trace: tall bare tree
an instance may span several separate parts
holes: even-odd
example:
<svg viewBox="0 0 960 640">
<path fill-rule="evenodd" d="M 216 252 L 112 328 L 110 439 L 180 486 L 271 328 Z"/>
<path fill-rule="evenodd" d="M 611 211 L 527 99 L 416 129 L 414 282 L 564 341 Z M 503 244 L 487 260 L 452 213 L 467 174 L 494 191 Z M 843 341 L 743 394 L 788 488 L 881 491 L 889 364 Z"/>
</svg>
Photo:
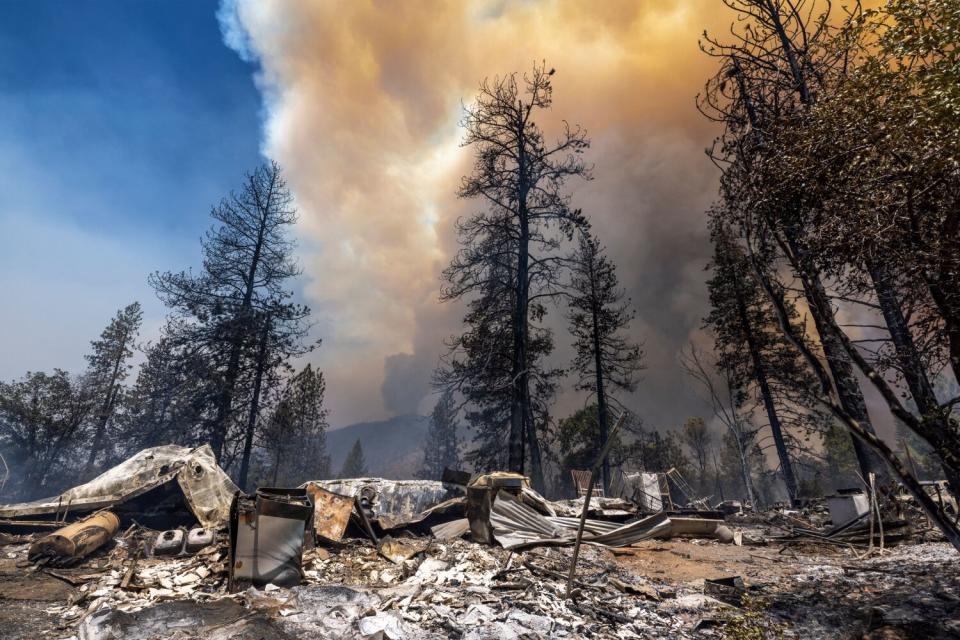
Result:
<svg viewBox="0 0 960 640">
<path fill-rule="evenodd" d="M 686 373 L 703 387 L 710 401 L 714 417 L 722 423 L 727 430 L 728 441 L 733 443 L 738 464 L 747 498 L 753 508 L 757 507 L 757 495 L 752 477 L 750 459 L 751 451 L 756 445 L 757 429 L 752 429 L 740 414 L 738 409 L 740 402 L 737 397 L 738 390 L 733 371 L 730 367 L 724 367 L 718 362 L 710 362 L 707 358 L 696 346 L 691 344 L 687 350 L 681 352 L 680 362 Z"/>
<path fill-rule="evenodd" d="M 541 320 L 544 310 L 536 301 L 556 295 L 559 287 L 560 242 L 588 224 L 580 211 L 573 208 L 563 187 L 570 177 L 589 178 L 589 172 L 580 155 L 590 145 L 582 129 L 565 125 L 558 140 L 549 143 L 535 118 L 552 105 L 552 70 L 536 64 L 530 73 L 520 77 L 515 73 L 482 82 L 476 99 L 464 109 L 465 145 L 475 149 L 474 171 L 463 179 L 458 195 L 481 201 L 487 210 L 459 221 L 458 230 L 462 248 L 443 274 L 446 281 L 441 299 L 454 300 L 490 291 L 490 280 L 508 272 L 511 306 L 510 378 L 508 392 L 510 400 L 507 445 L 507 464 L 509 469 L 523 473 L 528 464 L 535 483 L 542 487 L 543 477 L 531 392 L 531 325 Z M 513 267 L 504 271 L 503 262 L 511 262 Z M 491 261 L 490 250 L 500 255 Z"/>
</svg>

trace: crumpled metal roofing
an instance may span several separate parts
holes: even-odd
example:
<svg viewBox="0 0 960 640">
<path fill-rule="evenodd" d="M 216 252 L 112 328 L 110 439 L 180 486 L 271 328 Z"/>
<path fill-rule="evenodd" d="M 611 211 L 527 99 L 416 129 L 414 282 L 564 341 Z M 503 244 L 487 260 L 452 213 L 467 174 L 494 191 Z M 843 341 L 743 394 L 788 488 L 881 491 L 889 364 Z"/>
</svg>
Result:
<svg viewBox="0 0 960 640">
<path fill-rule="evenodd" d="M 425 480 L 389 480 L 381 478 L 356 478 L 352 479 L 320 480 L 311 483 L 328 491 L 345 496 L 361 496 L 365 494 L 370 498 L 370 505 L 374 518 L 383 529 L 390 529 L 421 521 L 432 513 L 438 513 L 448 509 L 462 508 L 465 491 L 461 486 L 437 481 Z M 309 483 L 304 483 L 301 487 L 306 487 Z"/>
<path fill-rule="evenodd" d="M 574 542 L 580 518 L 544 516 L 509 493 L 500 491 L 491 507 L 490 520 L 495 538 L 504 548 L 511 549 L 548 545 L 563 546 Z M 585 520 L 583 542 L 611 547 L 624 547 L 647 539 L 686 535 L 713 536 L 725 539 L 730 532 L 721 520 L 686 517 L 670 517 L 663 512 L 623 524 L 590 519 Z"/>
<path fill-rule="evenodd" d="M 203 527 L 217 527 L 225 525 L 228 519 L 231 500 L 238 489 L 216 462 L 209 444 L 191 450 L 174 444 L 145 449 L 86 483 L 67 490 L 57 496 L 20 504 L 0 505 L 0 518 L 13 518 L 57 513 L 64 511 L 89 511 L 110 507 L 134 498 L 166 483 L 176 480 L 185 498 L 186 504 Z"/>
</svg>

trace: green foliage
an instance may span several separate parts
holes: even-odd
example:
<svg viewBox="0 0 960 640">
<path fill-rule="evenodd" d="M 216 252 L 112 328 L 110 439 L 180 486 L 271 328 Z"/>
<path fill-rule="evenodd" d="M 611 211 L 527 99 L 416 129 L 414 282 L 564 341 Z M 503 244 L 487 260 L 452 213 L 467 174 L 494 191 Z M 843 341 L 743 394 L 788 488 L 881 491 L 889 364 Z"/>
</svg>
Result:
<svg viewBox="0 0 960 640">
<path fill-rule="evenodd" d="M 723 637 L 729 640 L 782 640 L 788 627 L 785 623 L 778 622 L 771 617 L 764 602 L 748 595 L 744 594 L 738 614 L 729 620 L 723 630 Z"/>
<path fill-rule="evenodd" d="M 204 418 L 204 430 L 222 466 L 227 467 L 242 455 L 249 455 L 252 435 L 249 411 L 258 406 L 264 378 L 276 377 L 288 359 L 311 351 L 316 345 L 306 343 L 308 308 L 291 301 L 293 294 L 288 288 L 290 280 L 301 273 L 294 255 L 295 244 L 290 234 L 298 216 L 279 165 L 272 161 L 247 174 L 240 190 L 231 193 L 210 210 L 214 223 L 202 241 L 203 261 L 202 271 L 156 272 L 148 280 L 160 299 L 170 308 L 177 322 L 170 324 L 177 331 L 166 334 L 187 354 L 201 358 L 205 365 L 196 373 L 203 373 L 216 392 Z"/>
<path fill-rule="evenodd" d="M 860 482 L 857 477 L 858 466 L 849 432 L 841 426 L 836 424 L 831 424 L 825 431 L 823 435 L 823 447 L 832 483 L 838 488 L 845 486 L 859 486 Z"/>
<path fill-rule="evenodd" d="M 611 466 L 616 469 L 662 472 L 675 469 L 685 477 L 690 477 L 692 466 L 678 434 L 673 432 L 662 434 L 656 430 L 643 430 L 639 425 L 630 421 L 635 419 L 628 417 L 626 426 L 614 437 L 609 456 Z M 599 454 L 597 442 L 599 437 L 598 408 L 595 402 L 560 420 L 556 430 L 554 443 L 559 451 L 559 485 L 570 488 L 570 469 L 584 470 L 592 468 Z"/>
<path fill-rule="evenodd" d="M 85 444 L 89 434 L 86 428 L 86 421 L 94 407 L 83 384 L 62 370 L 56 369 L 51 373 L 29 372 L 20 380 L 8 383 L 0 383 L 0 444 L 12 473 L 11 481 L 4 488 L 4 493 L 24 498 L 53 494 L 69 486 L 78 472 L 75 452 Z"/>
<path fill-rule="evenodd" d="M 362 446 L 358 438 L 347 456 L 340 472 L 339 477 L 344 479 L 365 477 L 368 473 Z"/>
<path fill-rule="evenodd" d="M 700 493 L 707 493 L 707 475 L 708 453 L 711 448 L 712 435 L 703 419 L 699 417 L 691 417 L 686 420 L 681 429 L 681 437 L 693 456 L 693 462 L 696 467 L 698 488 Z"/>
<path fill-rule="evenodd" d="M 296 486 L 306 481 L 330 478 L 331 462 L 326 447 L 327 411 L 323 406 L 325 390 L 325 381 L 322 373 L 309 365 L 288 380 L 275 405 L 269 419 L 261 430 L 259 445 L 265 455 L 261 473 L 271 486 Z"/>
<path fill-rule="evenodd" d="M 420 478 L 434 480 L 439 480 L 445 468 L 458 469 L 460 465 L 459 444 L 457 436 L 457 413 L 453 393 L 448 390 L 442 394 L 432 412 L 425 443 L 423 465 L 416 475 Z"/>
<path fill-rule="evenodd" d="M 96 407 L 93 417 L 92 441 L 83 475 L 91 475 L 98 458 L 102 463 L 114 460 L 116 438 L 108 438 L 108 428 L 123 400 L 124 390 L 123 383 L 132 367 L 129 363 L 142 320 L 142 311 L 139 303 L 135 302 L 118 312 L 99 338 L 91 343 L 92 352 L 86 356 L 88 368 L 83 378 L 91 398 Z"/>
<path fill-rule="evenodd" d="M 556 440 L 562 456 L 560 463 L 562 473 L 567 475 L 571 469 L 590 469 L 596 461 L 599 454 L 598 442 L 599 438 L 598 408 L 596 404 L 591 404 L 560 420 L 556 433 Z M 618 433 L 611 448 L 611 459 L 616 460 L 622 460 L 624 452 L 622 441 Z"/>
</svg>

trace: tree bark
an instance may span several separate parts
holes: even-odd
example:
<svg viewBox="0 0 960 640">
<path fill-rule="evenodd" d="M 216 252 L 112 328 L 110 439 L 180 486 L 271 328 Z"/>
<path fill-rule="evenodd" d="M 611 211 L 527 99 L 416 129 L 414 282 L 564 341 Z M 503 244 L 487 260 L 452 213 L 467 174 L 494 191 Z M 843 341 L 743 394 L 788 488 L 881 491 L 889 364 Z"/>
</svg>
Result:
<svg viewBox="0 0 960 640">
<path fill-rule="evenodd" d="M 784 251 L 800 279 L 836 391 L 839 401 L 845 412 L 865 430 L 874 433 L 861 387 L 855 375 L 849 355 L 831 328 L 836 323 L 831 304 L 818 272 L 804 255 L 792 233 L 787 231 L 785 242 L 778 238 Z M 852 436 L 852 442 L 862 477 L 866 479 L 869 473 L 874 473 L 882 484 L 888 484 L 890 476 L 886 466 L 876 453 L 859 438 Z"/>
<path fill-rule="evenodd" d="M 754 376 L 760 389 L 765 410 L 767 415 L 779 460 L 782 474 L 791 500 L 798 498 L 798 486 L 783 434 L 781 425 L 767 377 L 765 365 L 750 322 L 745 303 L 739 288 L 735 287 L 738 311 L 747 341 L 754 369 Z"/>
<path fill-rule="evenodd" d="M 785 336 L 798 350 L 814 372 L 820 384 L 822 395 L 818 399 L 868 447 L 886 462 L 931 521 L 937 526 L 956 550 L 960 551 L 960 528 L 950 519 L 946 517 L 920 484 L 906 469 L 886 443 L 878 438 L 872 429 L 867 429 L 848 413 L 840 401 L 838 389 L 831 385 L 830 379 L 820 362 L 803 341 L 795 335 L 782 301 L 773 291 L 771 286 L 757 265 L 755 258 L 751 255 L 755 274 L 762 285 L 768 297 L 775 307 L 780 325 Z M 876 374 L 860 359 L 857 366 L 869 370 L 868 376 Z M 831 317 L 830 329 L 837 327 Z M 847 349 L 848 344 L 841 344 L 842 348 Z"/>
<path fill-rule="evenodd" d="M 897 294 L 885 265 L 870 260 L 866 266 L 877 293 L 877 298 L 894 346 L 900 368 L 921 417 L 922 431 L 918 434 L 930 444 L 941 460 L 944 472 L 954 494 L 960 497 L 960 440 L 956 427 L 941 410 L 939 403 L 903 314 Z"/>
<path fill-rule="evenodd" d="M 599 311 L 597 301 L 598 295 L 596 289 L 596 274 L 594 268 L 594 262 L 595 256 L 591 255 L 589 270 L 591 293 L 591 315 L 595 373 L 595 381 L 598 410 L 598 432 L 597 451 L 601 450 L 608 438 L 608 409 L 604 381 L 601 346 L 600 342 Z M 600 468 L 602 485 L 605 495 L 610 496 L 611 473 L 608 454 L 603 457 Z"/>
<path fill-rule="evenodd" d="M 511 419 L 508 446 L 508 470 L 523 474 L 525 469 L 525 440 L 530 436 L 527 432 L 528 426 L 527 396 L 529 390 L 526 357 L 526 328 L 528 320 L 528 297 L 527 282 L 529 239 L 529 230 L 525 211 L 521 210 L 521 232 L 518 244 L 517 269 L 515 292 L 515 306 L 513 324 L 513 346 L 511 380 Z"/>
<path fill-rule="evenodd" d="M 263 375 L 266 367 L 266 361 L 268 353 L 267 344 L 269 339 L 270 325 L 270 319 L 269 314 L 265 319 L 259 342 L 253 391 L 250 405 L 238 483 L 241 489 L 247 490 L 249 466 L 259 409 L 259 403 L 261 392 Z"/>
<path fill-rule="evenodd" d="M 511 388 L 511 419 L 508 443 L 508 470 L 524 474 L 527 454 L 527 444 L 531 445 L 531 467 L 539 468 L 540 464 L 537 437 L 532 424 L 532 408 L 530 400 L 528 359 L 527 349 L 529 333 L 529 263 L 530 223 L 527 205 L 528 189 L 526 174 L 527 170 L 527 157 L 523 118 L 519 117 L 516 130 L 517 158 L 517 213 L 520 231 L 517 246 L 517 267 L 515 289 L 515 311 L 513 323 L 513 348 Z"/>
<path fill-rule="evenodd" d="M 251 193 L 255 196 L 260 214 L 260 223 L 257 229 L 257 238 L 245 280 L 245 287 L 241 305 L 237 315 L 233 320 L 233 336 L 228 364 L 218 403 L 211 442 L 215 458 L 219 460 L 226 440 L 229 416 L 232 410 L 233 395 L 239 374 L 240 362 L 244 340 L 245 328 L 252 319 L 252 302 L 257 272 L 262 254 L 268 214 L 267 208 L 273 195 L 273 190 L 277 175 L 275 170 L 271 174 L 270 188 L 265 201 L 259 197 L 259 190 L 253 176 L 249 177 Z"/>
</svg>

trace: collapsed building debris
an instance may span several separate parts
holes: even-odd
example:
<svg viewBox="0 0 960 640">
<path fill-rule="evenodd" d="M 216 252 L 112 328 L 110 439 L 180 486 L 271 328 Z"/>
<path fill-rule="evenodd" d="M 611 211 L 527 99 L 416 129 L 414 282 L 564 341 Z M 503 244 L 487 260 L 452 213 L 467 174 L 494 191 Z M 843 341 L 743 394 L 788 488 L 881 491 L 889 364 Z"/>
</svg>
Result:
<svg viewBox="0 0 960 640">
<path fill-rule="evenodd" d="M 12 564 L 5 570 L 0 560 L 0 599 L 9 604 L 3 576 L 15 575 L 20 584 L 52 579 L 62 595 L 38 613 L 50 622 L 48 638 L 160 638 L 179 629 L 183 637 L 334 638 L 703 637 L 750 617 L 755 598 L 765 599 L 775 622 L 803 629 L 814 623 L 798 617 L 788 595 L 793 574 L 816 575 L 815 566 L 828 566 L 855 581 L 893 569 L 866 554 L 881 529 L 889 544 L 912 542 L 919 529 L 904 516 L 873 522 L 870 513 L 835 526 L 826 500 L 797 511 L 783 508 L 762 512 L 683 510 L 646 513 L 647 507 L 622 497 L 547 501 L 519 474 L 494 473 L 456 482 L 398 481 L 370 478 L 310 482 L 297 489 L 260 489 L 248 496 L 236 490 L 213 461 L 201 474 L 215 480 L 210 491 L 183 490 L 180 485 L 197 479 L 188 461 L 207 456 L 203 448 L 162 454 L 143 452 L 122 465 L 140 475 L 107 491 L 96 478 L 86 490 L 66 492 L 85 506 L 45 512 L 55 500 L 0 508 L 31 535 L 3 535 L 0 548 Z M 909 613 L 887 605 L 875 620 L 897 625 L 923 607 L 943 613 L 939 634 L 960 610 L 960 584 L 945 578 L 935 586 L 956 601 L 918 602 Z M 104 511 L 68 525 L 93 504 L 106 502 L 118 511 L 97 536 L 74 540 L 66 553 L 36 552 L 51 547 L 42 541 L 110 516 Z M 577 574 L 571 580 L 572 547 L 582 518 L 582 547 Z M 858 619 L 864 630 L 875 627 L 873 620 L 837 615 L 836 626 Z M 225 489 L 232 489 L 225 517 L 219 520 Z M 165 502 L 162 512 L 142 503 L 144 497 Z M 72 558 L 63 569 L 53 556 Z M 140 514 L 147 515 L 156 528 L 140 523 Z M 182 509 L 168 509 L 177 494 Z M 31 521 L 64 528 L 54 532 Z M 46 559 L 39 568 L 25 562 Z"/>
<path fill-rule="evenodd" d="M 69 514 L 82 514 L 108 508 L 124 522 L 136 516 L 138 522 L 145 525 L 197 521 L 203 526 L 215 528 L 226 524 L 232 499 L 238 489 L 217 464 L 211 448 L 207 445 L 194 449 L 173 445 L 167 445 L 144 450 L 86 483 L 70 489 L 57 496 L 25 503 L 0 505 L 0 516 L 7 528 L 16 528 L 18 520 L 65 520 Z"/>
</svg>

